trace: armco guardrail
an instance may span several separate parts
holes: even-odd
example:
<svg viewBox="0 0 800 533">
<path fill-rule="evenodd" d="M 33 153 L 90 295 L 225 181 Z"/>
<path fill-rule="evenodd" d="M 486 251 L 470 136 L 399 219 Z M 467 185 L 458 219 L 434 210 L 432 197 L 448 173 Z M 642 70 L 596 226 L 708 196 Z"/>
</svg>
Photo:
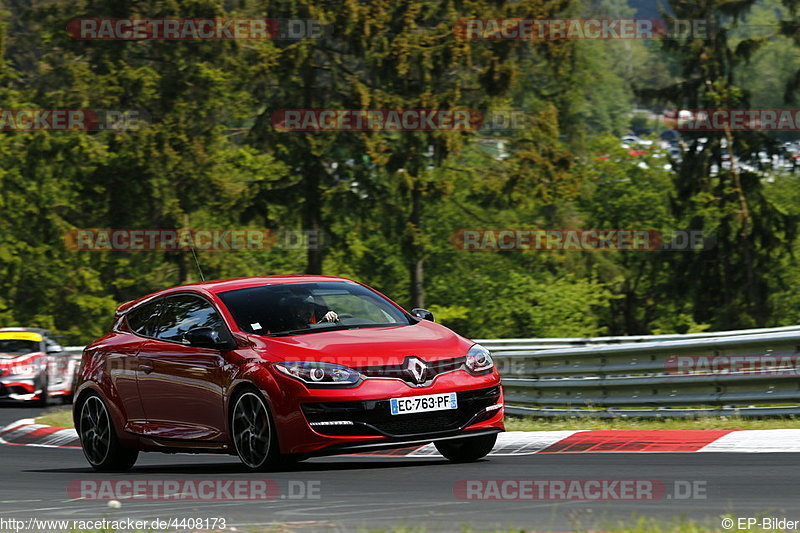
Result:
<svg viewBox="0 0 800 533">
<path fill-rule="evenodd" d="M 540 416 L 645 417 L 682 417 L 710 414 L 749 416 L 800 415 L 800 383 L 798 367 L 800 360 L 800 327 L 791 327 L 711 333 L 638 337 L 611 337 L 588 339 L 515 339 L 478 341 L 492 349 L 503 378 L 507 409 L 510 413 Z M 552 348 L 559 342 L 563 347 Z"/>
<path fill-rule="evenodd" d="M 654 342 L 674 340 L 682 340 L 727 337 L 771 333 L 793 332 L 800 332 L 800 325 L 772 328 L 739 330 L 720 332 L 706 332 L 686 334 L 672 334 L 641 336 L 626 336 L 559 338 L 519 338 L 497 339 L 476 339 L 475 342 L 482 344 L 493 352 L 503 352 L 537 350 L 574 346 L 639 343 L 640 342 Z"/>
</svg>

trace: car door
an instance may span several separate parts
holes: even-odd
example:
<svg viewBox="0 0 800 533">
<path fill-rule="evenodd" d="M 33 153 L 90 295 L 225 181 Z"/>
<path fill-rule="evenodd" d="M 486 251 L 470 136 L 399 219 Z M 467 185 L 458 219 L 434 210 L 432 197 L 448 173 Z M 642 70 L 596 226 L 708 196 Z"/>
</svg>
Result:
<svg viewBox="0 0 800 533">
<path fill-rule="evenodd" d="M 165 298 L 162 303 L 154 338 L 146 342 L 138 356 L 137 384 L 147 420 L 147 434 L 154 437 L 213 441 L 222 439 L 225 429 L 223 368 L 224 358 L 220 350 L 189 346 L 184 340 L 185 333 L 196 327 L 211 327 L 220 330 L 222 337 L 230 335 L 220 315 L 211 303 L 198 295 L 181 294 Z"/>
<path fill-rule="evenodd" d="M 127 424 L 126 429 L 135 433 L 144 433 L 146 426 L 146 417 L 138 386 L 137 375 L 139 364 L 139 354 L 145 346 L 148 341 L 155 333 L 162 300 L 157 299 L 138 306 L 126 314 L 127 327 L 133 334 L 123 332 L 113 337 L 111 345 L 107 347 L 107 361 L 108 371 L 116 389 L 126 415 Z"/>
</svg>

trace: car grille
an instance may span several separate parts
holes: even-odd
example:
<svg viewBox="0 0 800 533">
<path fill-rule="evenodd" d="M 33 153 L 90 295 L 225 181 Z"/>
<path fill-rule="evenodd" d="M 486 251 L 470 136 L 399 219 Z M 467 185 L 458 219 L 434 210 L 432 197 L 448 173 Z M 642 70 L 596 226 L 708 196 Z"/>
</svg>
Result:
<svg viewBox="0 0 800 533">
<path fill-rule="evenodd" d="M 466 357 L 459 357 L 457 358 L 446 359 L 435 361 L 425 361 L 427 367 L 420 382 L 414 379 L 413 375 L 407 368 L 406 362 L 396 365 L 354 367 L 358 372 L 367 377 L 390 378 L 395 378 L 400 379 L 409 384 L 414 385 L 426 385 L 438 375 L 456 370 L 462 368 L 465 362 Z"/>
<path fill-rule="evenodd" d="M 330 425 L 313 425 L 314 430 L 321 434 L 333 436 L 371 436 L 404 437 L 439 433 L 457 430 L 471 422 L 476 423 L 492 416 L 495 412 L 481 413 L 485 408 L 497 404 L 500 394 L 500 386 L 457 393 L 458 409 L 402 415 L 390 415 L 389 400 L 350 401 L 301 404 L 303 411 L 309 423 L 322 422 L 348 422 L 348 424 Z"/>
<path fill-rule="evenodd" d="M 398 420 L 389 420 L 381 422 L 377 428 L 381 431 L 393 435 L 408 435 L 430 433 L 441 431 L 457 429 L 464 423 L 463 417 L 449 413 L 428 413 L 427 416 L 420 416 L 415 419 L 404 420 L 401 415 L 394 416 Z"/>
</svg>

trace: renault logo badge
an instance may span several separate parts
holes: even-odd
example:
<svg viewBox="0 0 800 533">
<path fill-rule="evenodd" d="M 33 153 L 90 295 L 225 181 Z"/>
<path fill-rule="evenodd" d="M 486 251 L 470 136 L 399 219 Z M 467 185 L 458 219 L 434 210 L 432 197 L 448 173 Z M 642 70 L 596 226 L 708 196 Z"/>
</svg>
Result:
<svg viewBox="0 0 800 533">
<path fill-rule="evenodd" d="M 405 362 L 405 369 L 411 376 L 416 384 L 423 384 L 426 380 L 426 375 L 428 367 L 426 363 L 420 359 L 414 356 L 407 358 Z"/>
</svg>

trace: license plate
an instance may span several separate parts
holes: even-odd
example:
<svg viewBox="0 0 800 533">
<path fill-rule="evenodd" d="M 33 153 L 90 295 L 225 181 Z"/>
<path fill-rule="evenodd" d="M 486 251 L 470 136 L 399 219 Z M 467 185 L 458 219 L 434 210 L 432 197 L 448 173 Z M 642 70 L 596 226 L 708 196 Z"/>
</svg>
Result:
<svg viewBox="0 0 800 533">
<path fill-rule="evenodd" d="M 448 393 L 400 398 L 394 398 L 390 399 L 390 407 L 392 415 L 408 414 L 453 409 L 458 409 L 456 392 Z"/>
</svg>

